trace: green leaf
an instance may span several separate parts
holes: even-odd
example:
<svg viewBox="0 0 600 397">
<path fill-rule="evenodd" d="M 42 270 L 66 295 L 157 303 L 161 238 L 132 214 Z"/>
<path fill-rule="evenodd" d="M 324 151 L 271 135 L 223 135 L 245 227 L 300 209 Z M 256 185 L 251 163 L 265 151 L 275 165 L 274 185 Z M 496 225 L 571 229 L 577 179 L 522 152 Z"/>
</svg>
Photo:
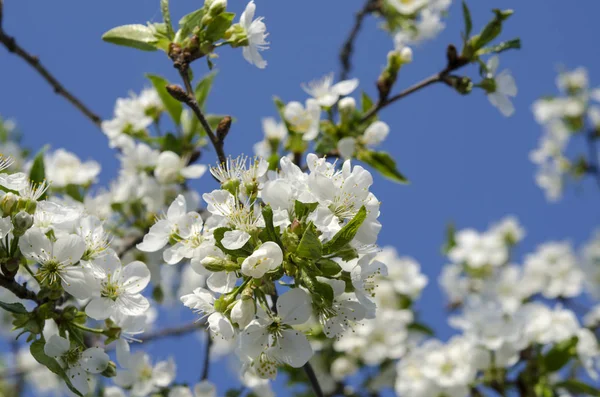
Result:
<svg viewBox="0 0 600 397">
<path fill-rule="evenodd" d="M 212 43 L 222 39 L 226 31 L 231 27 L 235 14 L 228 12 L 224 12 L 214 17 L 214 18 L 207 27 L 205 35 L 205 39 Z"/>
<path fill-rule="evenodd" d="M 574 395 L 596 396 L 600 396 L 600 390 L 592 386 L 581 382 L 577 380 L 571 379 L 573 380 L 568 380 L 560 382 L 554 384 L 554 388 L 556 389 L 560 388 L 565 389 L 569 392 Z"/>
<path fill-rule="evenodd" d="M 423 324 L 419 323 L 412 323 L 408 325 L 408 329 L 412 331 L 420 332 L 421 333 L 430 336 L 434 336 L 435 334 L 433 330 L 429 327 Z"/>
<path fill-rule="evenodd" d="M 147 26 L 139 24 L 133 24 L 131 25 L 125 25 L 114 28 L 105 33 L 102 37 L 104 41 L 118 45 L 130 47 L 146 51 L 157 51 L 156 40 L 153 30 Z"/>
<path fill-rule="evenodd" d="M 44 349 L 45 344 L 43 340 L 36 340 L 31 344 L 30 349 L 31 354 L 36 360 L 38 362 L 48 368 L 49 370 L 58 375 L 64 380 L 68 388 L 74 393 L 79 396 L 83 397 L 81 393 L 76 389 L 74 387 L 71 382 L 66 375 L 64 370 L 55 359 L 50 357 L 45 354 Z"/>
<path fill-rule="evenodd" d="M 351 242 L 360 227 L 366 218 L 367 213 L 366 209 L 363 205 L 353 219 L 349 222 L 339 231 L 334 235 L 332 239 L 327 242 L 323 245 L 323 254 L 328 255 L 335 253 Z"/>
<path fill-rule="evenodd" d="M 348 244 L 347 244 L 339 250 L 336 254 L 339 258 L 346 262 L 350 261 L 350 260 L 358 258 L 358 254 L 356 250 Z"/>
<path fill-rule="evenodd" d="M 462 4 L 463 15 L 465 26 L 465 42 L 470 37 L 472 30 L 472 20 L 470 11 L 465 1 L 463 1 Z"/>
<path fill-rule="evenodd" d="M 446 227 L 446 240 L 444 245 L 442 248 L 442 254 L 447 255 L 450 251 L 453 248 L 457 245 L 456 240 L 456 228 L 454 224 L 453 223 L 449 223 Z"/>
<path fill-rule="evenodd" d="M 341 266 L 336 262 L 330 259 L 322 258 L 317 262 L 317 266 L 324 276 L 332 277 L 340 273 L 342 270 Z"/>
<path fill-rule="evenodd" d="M 84 201 L 84 196 L 81 190 L 80 186 L 73 184 L 68 184 L 65 189 L 65 192 L 71 197 L 77 201 L 82 202 Z"/>
<path fill-rule="evenodd" d="M 227 249 L 223 246 L 221 242 L 224 236 L 225 232 L 232 230 L 226 227 L 221 227 L 214 230 L 213 235 L 215 239 L 215 245 L 224 252 L 235 257 L 246 257 L 250 255 L 253 251 L 250 245 L 250 243 L 246 243 L 242 248 L 235 250 L 231 250 Z"/>
<path fill-rule="evenodd" d="M 369 97 L 367 93 L 363 91 L 361 97 L 361 108 L 363 113 L 365 113 L 369 111 L 373 106 L 373 100 Z"/>
<path fill-rule="evenodd" d="M 172 97 L 167 91 L 166 86 L 170 84 L 166 79 L 162 77 L 157 75 L 147 74 L 146 77 L 151 81 L 161 100 L 167 111 L 173 120 L 177 125 L 181 125 L 181 115 L 183 108 L 183 104 L 179 101 Z"/>
<path fill-rule="evenodd" d="M 334 293 L 332 288 L 329 284 L 317 281 L 313 281 L 313 292 L 320 298 L 324 301 L 327 306 L 331 306 L 333 302 L 334 298 Z"/>
<path fill-rule="evenodd" d="M 294 214 L 296 218 L 300 220 L 314 211 L 318 205 L 318 202 L 312 203 L 303 203 L 297 200 L 295 200 L 294 207 Z"/>
<path fill-rule="evenodd" d="M 266 234 L 268 241 L 272 241 L 276 243 L 281 247 L 283 247 L 280 237 L 279 232 L 275 228 L 273 224 L 273 213 L 272 209 L 270 205 L 266 205 L 262 210 L 262 213 L 265 224 L 265 228 Z"/>
<path fill-rule="evenodd" d="M 44 154 L 46 150 L 46 146 L 37 153 L 34 159 L 30 172 L 29 177 L 31 181 L 37 184 L 42 183 L 45 179 L 45 171 Z"/>
<path fill-rule="evenodd" d="M 401 173 L 397 169 L 394 159 L 386 152 L 377 152 L 369 150 L 360 150 L 358 153 L 357 158 L 361 161 L 369 165 L 381 173 L 385 177 L 395 182 L 402 183 L 409 183 L 408 179 Z"/>
<path fill-rule="evenodd" d="M 169 8 L 169 0 L 161 0 L 160 5 L 163 18 L 163 20 L 166 26 L 167 36 L 171 39 L 173 39 L 175 35 L 172 25 Z"/>
<path fill-rule="evenodd" d="M 547 374 L 558 371 L 566 365 L 576 354 L 576 346 L 578 342 L 578 337 L 574 337 L 567 340 L 562 341 L 554 345 L 543 357 L 543 368 Z"/>
<path fill-rule="evenodd" d="M 298 246 L 296 252 L 300 257 L 310 259 L 317 260 L 322 257 L 323 248 L 321 243 L 318 237 L 317 230 L 313 223 L 311 221 L 307 226 L 302 237 Z"/>
<path fill-rule="evenodd" d="M 188 14 L 181 18 L 179 22 L 180 30 L 177 35 L 180 40 L 184 39 L 190 35 L 195 27 L 200 26 L 202 19 L 204 15 L 204 11 L 203 8 L 201 8 Z"/>
<path fill-rule="evenodd" d="M 511 40 L 507 41 L 494 46 L 483 48 L 477 51 L 477 55 L 482 55 L 490 53 L 496 53 L 496 54 L 512 49 L 521 49 L 521 42 L 519 38 Z"/>
<path fill-rule="evenodd" d="M 468 45 L 471 50 L 475 52 L 486 45 L 492 41 L 501 33 L 502 29 L 502 23 L 507 19 L 513 14 L 513 10 L 504 10 L 494 9 L 494 17 L 484 28 L 478 35 L 474 36 L 469 40 Z"/>
<path fill-rule="evenodd" d="M 12 313 L 19 314 L 28 314 L 28 312 L 24 306 L 20 303 L 10 303 L 0 302 L 0 307 L 5 310 Z"/>
<path fill-rule="evenodd" d="M 195 93 L 196 100 L 202 110 L 205 108 L 205 104 L 212 87 L 217 71 L 212 71 L 214 72 L 209 73 L 202 78 L 196 86 L 194 93 Z"/>
<path fill-rule="evenodd" d="M 182 149 L 182 145 L 181 141 L 177 138 L 172 133 L 168 133 L 164 136 L 162 144 L 162 151 L 171 151 L 178 154 L 181 154 Z"/>
</svg>

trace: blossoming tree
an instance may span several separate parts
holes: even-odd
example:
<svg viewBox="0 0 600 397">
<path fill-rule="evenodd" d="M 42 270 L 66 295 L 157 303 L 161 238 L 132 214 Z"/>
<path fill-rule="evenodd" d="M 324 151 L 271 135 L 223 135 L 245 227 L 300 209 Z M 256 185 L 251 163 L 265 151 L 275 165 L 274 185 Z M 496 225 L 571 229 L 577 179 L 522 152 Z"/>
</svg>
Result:
<svg viewBox="0 0 600 397">
<path fill-rule="evenodd" d="M 494 9 L 489 21 L 473 21 L 467 3 L 462 3 L 463 35 L 447 48 L 446 61 L 440 71 L 407 88 L 397 89 L 397 76 L 414 61 L 411 46 L 440 34 L 451 0 L 366 0 L 341 51 L 341 76 L 330 74 L 302 86 L 309 99 L 287 102 L 274 98 L 278 119 L 263 119 L 264 137 L 254 146 L 255 158 L 226 152 L 226 141 L 237 133 L 231 116 L 208 114 L 205 106 L 215 75 L 212 69 L 222 51 L 240 51 L 245 60 L 260 69 L 267 68 L 268 31 L 252 0 L 239 16 L 229 11 L 227 0 L 209 0 L 175 22 L 167 0 L 160 0 L 161 22 L 116 26 L 101 37 L 106 42 L 143 51 L 157 51 L 156 62 L 169 62 L 179 74 L 177 82 L 149 74 L 149 89 L 117 100 L 112 118 L 100 118 L 1 27 L 5 12 L 0 0 L 0 43 L 35 69 L 55 90 L 100 129 L 118 154 L 120 168 L 117 178 L 103 189 L 95 184 L 101 166 L 62 149 L 31 155 L 21 146 L 13 123 L 0 119 L 0 138 L 3 154 L 0 163 L 0 303 L 3 325 L 14 350 L 0 384 L 1 396 L 24 397 L 26 383 L 35 395 L 47 394 L 114 397 L 263 396 L 283 395 L 360 396 L 399 395 L 413 397 L 598 395 L 600 305 L 583 314 L 576 307 L 580 295 L 600 296 L 600 237 L 597 233 L 578 254 L 569 241 L 549 241 L 523 257 L 520 267 L 514 252 L 526 233 L 515 217 L 507 217 L 484 231 L 449 227 L 444 252 L 448 261 L 438 278 L 450 306 L 449 323 L 458 333 L 448 341 L 439 340 L 414 307 L 428 281 L 415 259 L 400 256 L 393 247 L 378 247 L 380 203 L 371 189 L 375 172 L 398 184 L 408 182 L 391 154 L 380 148 L 393 127 L 379 119 L 379 112 L 412 94 L 439 82 L 460 95 L 483 93 L 504 117 L 513 115 L 517 87 L 509 70 L 498 71 L 502 53 L 520 48 L 520 41 L 503 31 L 514 11 Z M 600 136 L 600 92 L 590 89 L 584 69 L 561 73 L 557 82 L 563 96 L 542 99 L 533 105 L 535 117 L 547 130 L 530 159 L 541 167 L 536 179 L 551 200 L 559 199 L 567 180 L 590 176 L 600 181 L 597 140 Z M 358 93 L 359 79 L 350 78 L 353 44 L 367 15 L 374 15 L 393 38 L 385 65 L 376 82 L 376 94 Z M 203 355 L 197 359 L 198 383 L 184 383 L 177 377 L 177 357 L 157 362 L 146 349 L 148 343 L 191 333 L 205 335 Z M 211 358 L 224 351 L 236 358 L 239 383 L 220 390 L 211 381 Z M 171 295 L 197 318 L 191 324 L 162 328 L 155 323 L 157 310 Z M 569 160 L 566 145 L 581 136 L 586 142 L 587 154 Z M 217 188 L 195 191 L 187 184 L 198 177 Z M 216 164 L 200 164 L 202 153 L 215 151 Z M 286 378 L 287 386 L 272 386 L 275 378 Z"/>
</svg>

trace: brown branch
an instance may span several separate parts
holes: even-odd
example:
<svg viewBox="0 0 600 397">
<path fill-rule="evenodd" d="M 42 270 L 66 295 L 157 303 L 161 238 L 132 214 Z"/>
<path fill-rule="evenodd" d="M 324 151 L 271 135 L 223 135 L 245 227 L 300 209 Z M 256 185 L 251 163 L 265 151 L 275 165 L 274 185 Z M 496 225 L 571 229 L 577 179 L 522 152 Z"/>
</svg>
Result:
<svg viewBox="0 0 600 397">
<path fill-rule="evenodd" d="M 2 27 L 3 9 L 3 2 L 0 0 L 0 41 L 6 48 L 9 52 L 13 53 L 21 58 L 39 73 L 52 87 L 55 93 L 63 97 L 68 101 L 98 127 L 100 127 L 102 121 L 101 117 L 88 108 L 83 102 L 76 97 L 61 84 L 41 63 L 37 57 L 29 53 L 16 42 L 15 38 L 5 33 Z"/>
<path fill-rule="evenodd" d="M 467 59 L 456 56 L 456 49 L 451 44 L 448 48 L 448 64 L 445 69 L 419 82 L 399 93 L 391 97 L 380 100 L 361 118 L 361 122 L 365 122 L 384 108 L 397 101 L 426 87 L 436 83 L 443 82 L 452 87 L 452 81 L 450 73 L 461 68 L 469 63 Z"/>
<path fill-rule="evenodd" d="M 10 291 L 20 299 L 29 300 L 39 303 L 40 301 L 36 294 L 25 286 L 18 283 L 13 279 L 9 279 L 4 276 L 0 276 L 0 286 L 5 288 Z"/>
<path fill-rule="evenodd" d="M 203 326 L 205 325 L 205 321 L 198 321 L 191 323 L 182 325 L 174 327 L 167 328 L 154 332 L 149 333 L 142 337 L 142 343 L 146 343 L 169 337 L 185 335 L 196 331 L 200 331 Z"/>
<path fill-rule="evenodd" d="M 378 9 L 378 0 L 367 0 L 362 9 L 356 13 L 354 24 L 346 40 L 343 45 L 339 56 L 341 64 L 340 80 L 345 80 L 347 79 L 352 67 L 351 60 L 355 41 L 360 31 L 365 18 L 365 17 Z"/>
<path fill-rule="evenodd" d="M 210 333 L 210 332 L 207 328 L 206 333 L 206 343 L 204 359 L 203 366 L 203 370 L 201 376 L 201 381 L 207 380 L 209 375 L 210 361 L 210 354 L 212 343 L 212 339 Z"/>
<path fill-rule="evenodd" d="M 166 87 L 171 96 L 187 105 L 193 112 L 201 124 L 215 149 L 220 164 L 226 164 L 226 156 L 224 150 L 224 138 L 226 134 L 221 134 L 217 137 L 203 114 L 195 97 L 187 71 L 187 68 L 185 72 L 180 70 L 180 74 L 186 88 L 185 90 L 181 87 L 177 85 L 169 85 Z"/>
<path fill-rule="evenodd" d="M 317 378 L 315 373 L 310 363 L 308 361 L 303 367 L 304 370 L 310 382 L 316 397 L 324 397 L 324 395 Z"/>
<path fill-rule="evenodd" d="M 594 178 L 600 188 L 600 162 L 598 150 L 597 146 L 597 142 L 599 138 L 596 131 L 592 130 L 586 134 L 586 139 L 588 150 L 588 164 L 588 171 Z"/>
</svg>

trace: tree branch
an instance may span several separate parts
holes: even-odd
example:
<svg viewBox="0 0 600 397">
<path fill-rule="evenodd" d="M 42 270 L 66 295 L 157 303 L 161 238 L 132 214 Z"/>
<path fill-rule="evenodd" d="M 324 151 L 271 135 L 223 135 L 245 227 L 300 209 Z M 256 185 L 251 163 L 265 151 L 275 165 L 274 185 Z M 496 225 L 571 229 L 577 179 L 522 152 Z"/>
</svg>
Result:
<svg viewBox="0 0 600 397">
<path fill-rule="evenodd" d="M 154 332 L 149 333 L 142 337 L 142 343 L 146 343 L 157 340 L 162 339 L 169 337 L 185 335 L 193 332 L 198 331 L 205 325 L 205 321 L 197 321 L 192 323 L 182 325 L 175 327 L 167 328 Z"/>
<path fill-rule="evenodd" d="M 367 0 L 362 9 L 356 13 L 354 24 L 346 40 L 343 45 L 339 56 L 341 64 L 340 80 L 346 80 L 352 68 L 351 60 L 354 47 L 354 43 L 361 29 L 364 20 L 366 16 L 378 9 L 378 0 Z"/>
<path fill-rule="evenodd" d="M 419 82 L 399 93 L 391 97 L 379 101 L 361 118 L 361 122 L 365 122 L 384 108 L 395 102 L 428 86 L 436 83 L 443 82 L 448 85 L 452 86 L 450 73 L 461 68 L 469 63 L 469 61 L 461 57 L 456 57 L 456 49 L 451 44 L 448 48 L 448 64 L 445 69 Z"/>
<path fill-rule="evenodd" d="M 212 343 L 212 339 L 210 334 L 210 330 L 206 329 L 206 343 L 204 359 L 203 366 L 203 370 L 201 376 L 201 381 L 207 380 L 209 375 L 210 361 L 210 354 Z"/>
<path fill-rule="evenodd" d="M 196 100 L 189 76 L 187 72 L 187 66 L 185 67 L 180 67 L 179 70 L 180 74 L 185 86 L 185 91 L 180 87 L 176 85 L 171 85 L 167 86 L 168 92 L 176 99 L 186 104 L 193 112 L 201 124 L 215 149 L 220 164 L 226 164 L 226 156 L 224 150 L 224 139 L 226 132 L 223 134 L 219 133 L 218 136 L 212 131 L 212 129 L 201 110 Z M 230 123 L 226 130 L 228 131 Z"/>
<path fill-rule="evenodd" d="M 316 397 L 324 397 L 324 395 L 317 378 L 315 373 L 310 363 L 308 361 L 303 367 L 304 370 L 310 382 Z"/>
<path fill-rule="evenodd" d="M 586 138 L 588 150 L 588 154 L 589 158 L 588 160 L 589 164 L 588 169 L 588 173 L 592 174 L 598 185 L 600 188 L 600 163 L 598 151 L 597 144 L 598 137 L 595 131 L 592 130 L 586 134 Z"/>
<path fill-rule="evenodd" d="M 26 300 L 30 300 L 39 303 L 40 301 L 36 294 L 25 286 L 18 283 L 13 279 L 9 279 L 4 276 L 0 276 L 0 286 L 5 288 L 15 294 L 18 298 Z"/>
<path fill-rule="evenodd" d="M 39 73 L 52 87 L 55 93 L 63 97 L 68 101 L 93 123 L 100 128 L 102 120 L 101 117 L 88 108 L 83 102 L 76 97 L 61 84 L 41 63 L 37 57 L 29 53 L 16 43 L 15 38 L 5 33 L 2 27 L 2 20 L 4 15 L 3 10 L 3 1 L 0 0 L 0 41 L 9 52 L 13 53 L 21 58 Z"/>
</svg>

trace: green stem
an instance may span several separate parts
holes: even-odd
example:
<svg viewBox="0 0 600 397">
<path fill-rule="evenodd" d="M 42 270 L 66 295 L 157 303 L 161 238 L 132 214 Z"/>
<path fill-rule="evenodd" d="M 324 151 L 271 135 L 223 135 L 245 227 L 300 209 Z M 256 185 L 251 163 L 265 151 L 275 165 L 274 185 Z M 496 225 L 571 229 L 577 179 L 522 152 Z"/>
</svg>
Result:
<svg viewBox="0 0 600 397">
<path fill-rule="evenodd" d="M 40 283 L 37 277 L 33 271 L 31 269 L 27 263 L 24 263 L 23 265 L 24 267 L 31 276 L 35 279 L 38 284 L 40 284 Z"/>
<path fill-rule="evenodd" d="M 71 323 L 77 328 L 81 329 L 81 330 L 97 334 L 104 334 L 104 330 L 100 329 L 92 328 L 86 326 L 78 323 L 76 322 Z"/>
</svg>

